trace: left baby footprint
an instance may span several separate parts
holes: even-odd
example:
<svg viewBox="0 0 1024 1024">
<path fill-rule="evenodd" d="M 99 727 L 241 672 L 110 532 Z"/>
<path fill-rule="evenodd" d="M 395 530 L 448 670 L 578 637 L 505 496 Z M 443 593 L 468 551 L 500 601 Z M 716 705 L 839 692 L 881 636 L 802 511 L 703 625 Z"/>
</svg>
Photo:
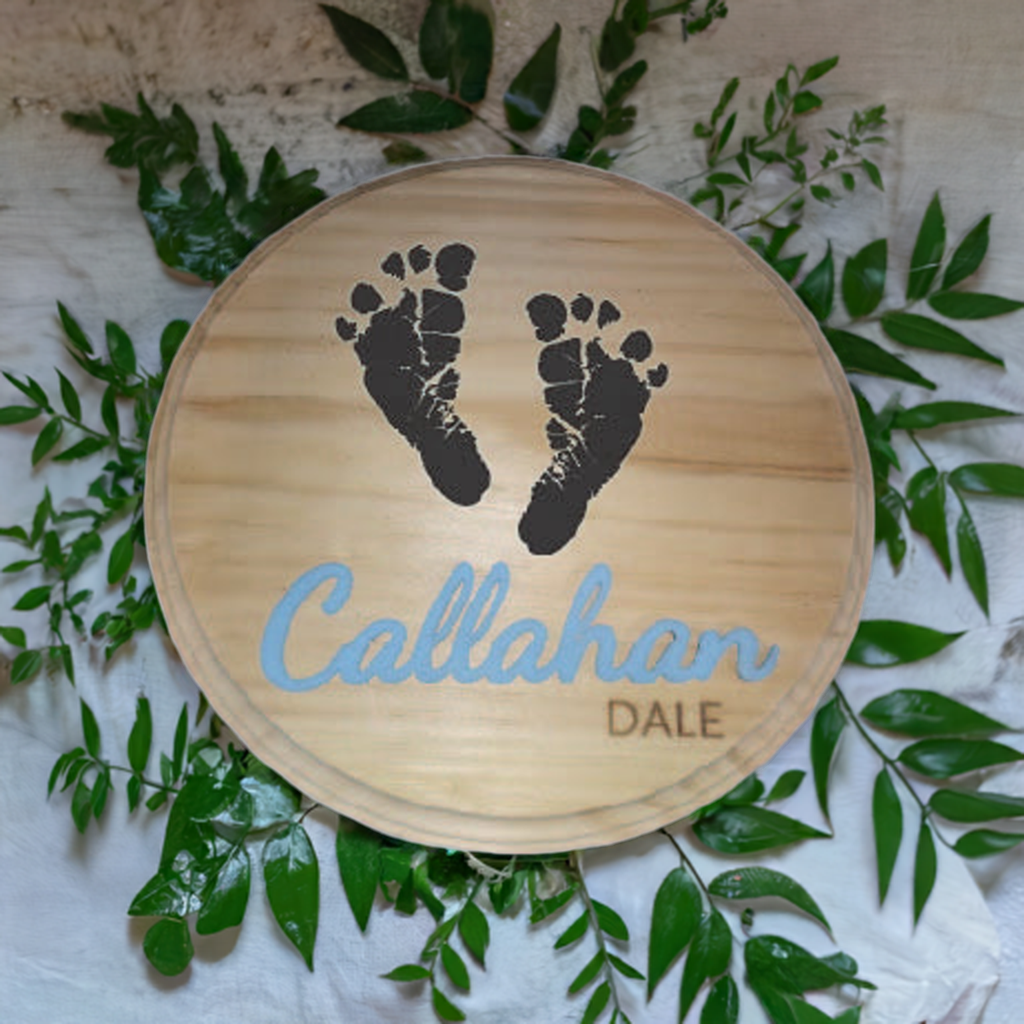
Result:
<svg viewBox="0 0 1024 1024">
<path fill-rule="evenodd" d="M 416 245 L 405 254 L 391 252 L 379 266 L 384 273 L 405 284 L 398 299 L 390 307 L 375 286 L 364 281 L 356 284 L 349 299 L 353 317 L 338 316 L 334 328 L 344 342 L 355 342 L 353 348 L 364 370 L 365 388 L 391 424 L 420 455 L 421 461 L 434 486 L 449 500 L 464 507 L 477 503 L 490 484 L 490 473 L 478 451 L 475 436 L 453 409 L 460 378 L 454 364 L 461 347 L 460 333 L 465 323 L 465 309 L 456 293 L 466 289 L 477 254 L 468 245 L 454 241 L 433 254 L 424 245 Z"/>
</svg>

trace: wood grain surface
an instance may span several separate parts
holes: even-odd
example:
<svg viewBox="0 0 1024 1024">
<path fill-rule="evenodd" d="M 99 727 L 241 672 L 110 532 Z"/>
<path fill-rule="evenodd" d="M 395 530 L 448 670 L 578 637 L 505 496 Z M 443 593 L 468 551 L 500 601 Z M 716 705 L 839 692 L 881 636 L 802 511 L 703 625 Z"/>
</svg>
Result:
<svg viewBox="0 0 1024 1024">
<path fill-rule="evenodd" d="M 175 645 L 216 709 L 256 753 L 313 798 L 382 831 L 436 845 L 516 853 L 601 845 L 651 831 L 719 795 L 769 758 L 812 710 L 852 638 L 868 577 L 872 536 L 870 470 L 846 381 L 815 325 L 786 286 L 738 241 L 682 203 L 623 178 L 550 160 L 490 158 L 436 164 L 387 177 L 326 202 L 260 248 L 219 291 L 193 328 L 173 368 L 153 436 L 146 512 L 149 555 Z M 615 629 L 618 662 L 657 620 L 678 620 L 692 631 L 691 655 L 702 631 L 752 630 L 763 658 L 777 645 L 776 668 L 761 682 L 742 681 L 730 650 L 707 681 L 641 683 L 598 679 L 591 645 L 572 681 L 371 681 L 359 686 L 335 678 L 307 692 L 289 692 L 269 682 L 259 656 L 270 614 L 298 577 L 325 562 L 351 570 L 352 596 L 336 615 L 320 609 L 331 588 L 321 585 L 294 615 L 284 656 L 296 679 L 326 670 L 339 649 L 378 619 L 398 620 L 409 631 L 403 661 L 445 581 L 462 561 L 471 567 L 477 588 L 495 564 L 508 566 L 509 593 L 471 659 L 477 664 L 501 630 L 526 617 L 546 626 L 550 659 L 576 592 L 592 567 L 607 566 L 613 583 L 596 620 Z M 334 322 L 341 315 L 364 330 L 371 316 L 352 311 L 352 289 L 362 281 L 378 290 L 388 307 L 408 289 L 438 288 L 433 267 L 399 282 L 379 269 L 385 256 L 421 245 L 433 253 L 457 241 L 477 254 L 467 288 L 457 293 L 465 308 L 454 410 L 470 426 L 491 481 L 476 504 L 456 505 L 431 484 L 416 450 L 393 428 L 368 390 L 355 344 L 339 339 Z M 551 461 L 540 351 L 526 305 L 539 293 L 612 302 L 622 317 L 604 327 L 570 322 L 565 333 L 600 342 L 612 360 L 633 330 L 648 332 L 654 351 L 633 366 L 637 379 L 664 362 L 669 378 L 650 392 L 639 437 L 617 471 L 592 500 L 577 533 L 554 554 L 532 554 L 518 532 L 535 483 Z M 437 644 L 435 664 L 446 662 L 455 628 Z"/>
</svg>

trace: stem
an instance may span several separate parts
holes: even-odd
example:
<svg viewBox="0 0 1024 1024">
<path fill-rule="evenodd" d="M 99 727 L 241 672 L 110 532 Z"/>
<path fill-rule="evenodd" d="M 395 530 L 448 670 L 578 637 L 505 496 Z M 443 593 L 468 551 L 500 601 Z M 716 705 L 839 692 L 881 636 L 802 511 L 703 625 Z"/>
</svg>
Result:
<svg viewBox="0 0 1024 1024">
<path fill-rule="evenodd" d="M 699 873 L 676 839 L 664 828 L 657 830 L 668 839 L 674 847 L 684 866 L 703 892 L 710 906 L 712 900 L 711 895 Z"/>
<path fill-rule="evenodd" d="M 112 438 L 107 434 L 101 433 L 86 426 L 81 422 L 63 414 L 58 414 L 54 413 L 54 418 L 61 420 L 69 424 L 85 433 L 97 438 L 117 444 L 119 440 Z"/>
<path fill-rule="evenodd" d="M 847 713 L 849 718 L 866 743 L 872 748 L 887 768 L 894 773 L 917 804 L 921 812 L 923 822 L 930 818 L 930 810 L 904 775 L 898 763 L 884 752 L 875 742 L 860 721 L 859 717 L 853 709 L 849 701 L 837 682 L 833 681 L 832 686 L 841 705 Z M 952 845 L 933 824 L 932 828 L 942 843 L 952 849 Z"/>
<path fill-rule="evenodd" d="M 767 223 L 772 216 L 792 201 L 803 191 L 823 177 L 841 171 L 855 168 L 860 165 L 851 163 L 852 164 L 841 164 L 821 169 L 792 191 L 766 213 L 731 229 L 737 231 L 760 224 L 771 227 Z M 756 181 L 757 175 L 768 165 L 764 164 L 754 176 Z"/>
<path fill-rule="evenodd" d="M 937 469 L 934 463 L 916 437 L 915 432 L 908 430 L 906 432 L 912 442 L 927 462 L 932 469 Z"/>
<path fill-rule="evenodd" d="M 616 1014 L 621 1016 L 622 1012 L 619 1001 L 615 978 L 603 932 L 599 924 L 596 911 L 586 885 L 580 860 L 580 851 L 575 851 L 572 856 L 572 861 L 574 872 L 579 884 L 580 895 L 584 903 L 590 924 L 590 928 L 596 939 L 602 959 L 602 972 L 610 990 L 611 1000 Z"/>
<path fill-rule="evenodd" d="M 298 819 L 297 824 L 301 824 L 310 813 L 322 806 L 320 803 L 313 803 L 302 813 Z"/>
<path fill-rule="evenodd" d="M 155 790 L 170 793 L 177 794 L 180 789 L 151 781 L 143 776 L 139 776 L 143 784 Z M 137 774 L 132 769 L 121 766 L 111 764 L 107 764 L 107 768 L 111 770 L 118 771 L 133 775 Z"/>
</svg>

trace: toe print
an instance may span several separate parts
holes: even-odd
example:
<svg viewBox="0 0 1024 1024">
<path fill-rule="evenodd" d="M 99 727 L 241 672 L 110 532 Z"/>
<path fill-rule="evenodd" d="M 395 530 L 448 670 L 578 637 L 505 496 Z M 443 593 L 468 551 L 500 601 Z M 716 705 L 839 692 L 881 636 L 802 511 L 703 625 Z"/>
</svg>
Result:
<svg viewBox="0 0 1024 1024">
<path fill-rule="evenodd" d="M 474 250 L 461 243 L 451 243 L 434 254 L 421 244 L 414 247 L 405 255 L 393 251 L 380 264 L 381 271 L 405 286 L 391 307 L 373 284 L 358 282 L 351 292 L 350 305 L 357 318 L 338 317 L 334 326 L 341 341 L 354 342 L 354 350 L 363 368 L 365 388 L 393 427 L 419 452 L 423 466 L 435 487 L 450 500 L 463 506 L 477 503 L 490 484 L 490 473 L 478 452 L 475 437 L 453 409 L 460 378 L 454 365 L 462 344 L 459 335 L 466 322 L 463 301 L 453 293 L 466 288 L 475 258 Z M 436 288 L 426 284 L 432 276 Z"/>
<path fill-rule="evenodd" d="M 581 335 L 595 308 L 594 300 L 581 293 L 568 305 L 555 295 L 537 294 L 525 306 L 537 339 L 544 345 L 538 358 L 538 372 L 544 384 L 544 401 L 552 414 L 545 431 L 554 457 L 532 489 L 530 502 L 518 525 L 520 537 L 534 555 L 555 554 L 574 537 L 584 519 L 589 501 L 611 480 L 642 433 L 642 416 L 653 391 L 666 383 L 669 369 L 663 362 L 646 370 L 640 365 L 652 357 L 653 343 L 646 330 L 633 330 L 626 334 L 618 348 L 618 355 L 609 354 L 599 337 L 585 342 L 579 337 L 566 336 L 577 329 Z M 614 304 L 604 299 L 597 308 L 597 327 L 601 329 L 620 320 L 622 314 Z"/>
</svg>

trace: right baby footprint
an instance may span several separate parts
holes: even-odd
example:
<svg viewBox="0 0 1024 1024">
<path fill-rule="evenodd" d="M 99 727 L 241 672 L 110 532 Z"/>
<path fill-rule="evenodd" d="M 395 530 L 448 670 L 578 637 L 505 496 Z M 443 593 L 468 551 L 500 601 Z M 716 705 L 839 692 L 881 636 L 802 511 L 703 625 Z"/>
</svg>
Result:
<svg viewBox="0 0 1024 1024">
<path fill-rule="evenodd" d="M 566 334 L 583 333 L 595 310 L 594 300 L 581 293 L 568 304 L 553 294 L 536 294 L 525 307 L 542 347 L 538 360 L 538 372 L 545 385 L 544 399 L 552 415 L 545 428 L 554 457 L 533 487 L 530 502 L 519 523 L 519 535 L 533 555 L 556 554 L 575 536 L 586 515 L 588 503 L 616 473 L 642 432 L 642 415 L 654 390 L 668 380 L 668 368 L 663 362 L 645 372 L 640 365 L 651 357 L 654 344 L 645 330 L 633 330 L 620 342 L 618 357 L 609 354 L 599 336 L 585 343 L 578 337 Z M 619 308 L 606 299 L 597 306 L 596 327 L 601 330 L 621 319 Z"/>
</svg>

